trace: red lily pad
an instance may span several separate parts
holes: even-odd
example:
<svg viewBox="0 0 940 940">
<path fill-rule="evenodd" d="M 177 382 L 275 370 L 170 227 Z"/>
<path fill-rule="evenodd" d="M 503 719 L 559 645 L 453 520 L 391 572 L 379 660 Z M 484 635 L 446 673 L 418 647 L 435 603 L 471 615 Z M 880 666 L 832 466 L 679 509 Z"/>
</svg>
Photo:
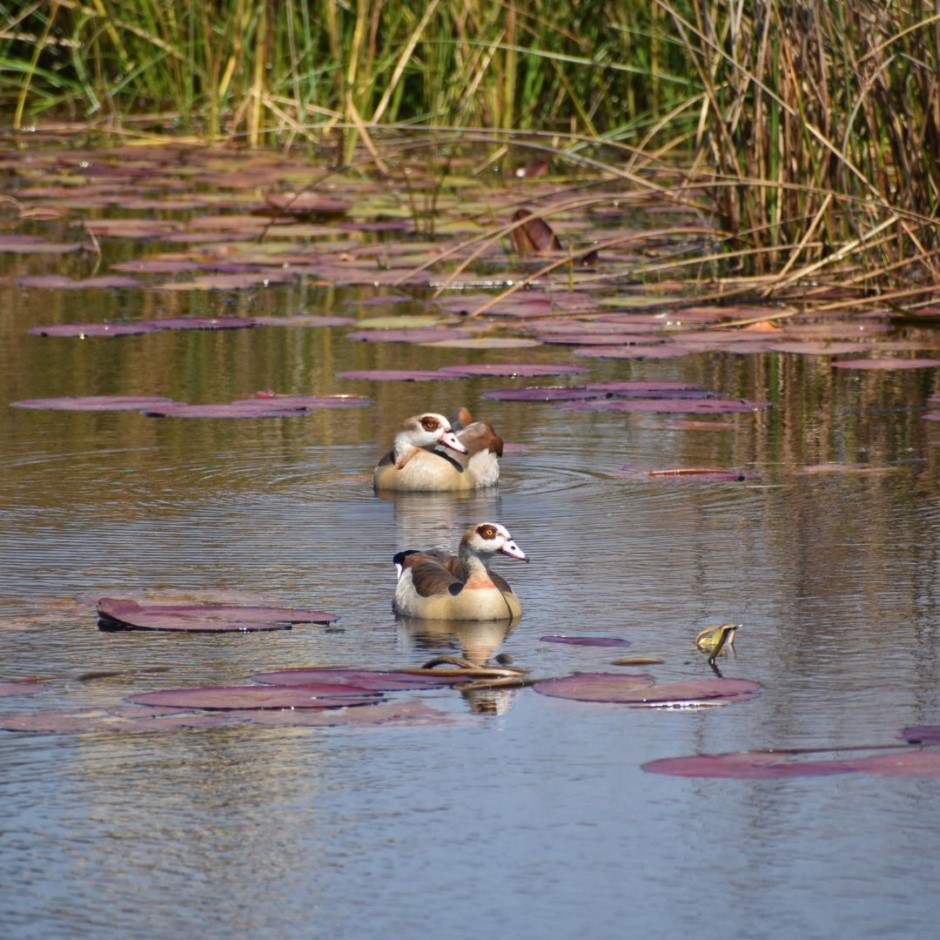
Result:
<svg viewBox="0 0 940 940">
<path fill-rule="evenodd" d="M 456 378 L 456 376 L 444 374 L 440 371 L 426 370 L 415 370 L 376 369 L 372 370 L 365 370 L 349 371 L 337 373 L 338 378 L 353 380 L 380 381 L 403 381 L 407 382 L 438 381 Z"/>
<path fill-rule="evenodd" d="M 349 684 L 331 683 L 320 683 L 294 686 L 225 686 L 171 689 L 135 694 L 128 699 L 135 704 L 186 709 L 215 710 L 301 709 L 335 708 L 370 705 L 382 700 L 380 693 Z"/>
<path fill-rule="evenodd" d="M 512 217 L 513 223 L 520 223 L 510 231 L 511 237 L 515 248 L 519 255 L 526 255 L 563 250 L 562 244 L 549 223 L 526 208 L 519 208 Z"/>
<path fill-rule="evenodd" d="M 321 682 L 348 684 L 375 691 L 394 691 L 439 688 L 465 681 L 465 677 L 457 676 L 432 675 L 363 669 L 327 667 L 312 667 L 308 668 L 296 668 L 260 673 L 250 677 L 255 681 L 270 684 L 295 686 Z"/>
<path fill-rule="evenodd" d="M 61 254 L 74 252 L 81 249 L 81 245 L 77 243 L 53 243 L 39 236 L 21 235 L 0 235 L 0 253 L 31 254 Z"/>
<path fill-rule="evenodd" d="M 58 398 L 38 399 L 29 399 L 11 403 L 11 407 L 48 410 L 75 411 L 114 411 L 139 410 L 149 407 L 157 407 L 173 403 L 171 399 L 157 396 L 132 396 L 112 395 L 110 396 L 67 396 Z"/>
<path fill-rule="evenodd" d="M 900 736 L 907 742 L 913 744 L 940 744 L 940 725 L 920 725 L 906 727 L 900 732 Z"/>
<path fill-rule="evenodd" d="M 630 641 L 620 638 L 616 638 L 592 636 L 547 635 L 539 638 L 541 642 L 545 642 L 592 647 L 626 647 L 631 645 Z"/>
<path fill-rule="evenodd" d="M 661 337 L 655 334 L 611 333 L 566 333 L 547 332 L 538 334 L 542 343 L 549 344 L 587 347 L 610 346 L 644 346 L 661 345 L 664 341 Z"/>
<path fill-rule="evenodd" d="M 284 630 L 296 623 L 330 624 L 338 619 L 336 615 L 321 611 L 298 608 L 213 604 L 163 604 L 159 603 L 141 604 L 129 598 L 101 598 L 97 605 L 99 627 L 104 630 L 162 630 L 184 632 L 246 632 Z"/>
<path fill-rule="evenodd" d="M 689 707 L 707 704 L 714 705 L 753 698 L 760 689 L 759 684 L 750 680 L 732 679 L 709 679 L 653 685 L 652 677 L 601 673 L 583 673 L 536 682 L 533 688 L 541 694 L 582 701 L 620 703 L 645 706 Z"/>
<path fill-rule="evenodd" d="M 686 397 L 686 393 L 701 393 L 705 391 L 699 386 L 689 382 L 667 380 L 657 381 L 633 380 L 616 380 L 607 382 L 587 383 L 583 386 L 589 390 L 605 395 L 609 394 L 620 397 L 646 397 L 655 395 L 662 398 L 677 397 Z"/>
<path fill-rule="evenodd" d="M 575 401 L 583 399 L 596 399 L 601 393 L 589 390 L 582 386 L 531 386 L 522 388 L 491 390 L 483 393 L 481 398 L 501 401 L 562 402 Z"/>
<path fill-rule="evenodd" d="M 589 401 L 571 401 L 560 406 L 571 410 L 594 411 L 619 411 L 649 413 L 747 413 L 762 410 L 770 407 L 770 402 L 760 402 L 741 399 L 687 399 L 670 398 L 666 399 L 609 399 Z"/>
<path fill-rule="evenodd" d="M 559 375 L 584 373 L 590 371 L 585 367 L 574 365 L 522 363 L 478 363 L 474 364 L 450 365 L 441 367 L 438 371 L 449 376 L 462 377 L 495 376 L 504 377 L 508 376 L 531 377 L 550 375 Z"/>
<path fill-rule="evenodd" d="M 933 368 L 940 367 L 940 359 L 923 358 L 919 359 L 884 359 L 863 359 L 856 359 L 835 361 L 830 364 L 835 368 L 867 370 L 899 370 Z"/>
</svg>

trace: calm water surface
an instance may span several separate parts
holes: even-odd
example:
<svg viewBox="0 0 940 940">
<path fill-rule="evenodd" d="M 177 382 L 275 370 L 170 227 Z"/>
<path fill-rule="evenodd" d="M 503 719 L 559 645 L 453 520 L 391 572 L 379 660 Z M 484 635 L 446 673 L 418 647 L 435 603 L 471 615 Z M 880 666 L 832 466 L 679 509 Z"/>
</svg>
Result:
<svg viewBox="0 0 940 940">
<path fill-rule="evenodd" d="M 732 417 L 724 430 L 682 429 L 667 417 L 570 413 L 551 405 L 481 402 L 483 391 L 524 382 L 502 379 L 384 385 L 336 379 L 341 369 L 430 367 L 464 361 L 517 360 L 520 355 L 351 343 L 339 328 L 160 334 L 115 340 L 45 340 L 25 333 L 35 323 L 145 315 L 140 292 L 61 292 L 23 289 L 0 284 L 0 442 L 0 645 L 4 677 L 59 676 L 46 693 L 2 699 L 4 713 L 70 704 L 112 704 L 141 689 L 241 681 L 264 668 L 320 663 L 396 667 L 454 651 L 482 658 L 504 651 L 539 676 L 614 669 L 612 651 L 539 642 L 552 632 L 626 637 L 636 655 L 660 656 L 659 681 L 712 675 L 691 639 L 710 623 L 741 622 L 736 658 L 721 660 L 722 674 L 762 682 L 760 699 L 723 708 L 668 712 L 566 702 L 525 690 L 503 693 L 483 715 L 450 690 L 421 694 L 453 717 L 449 724 L 352 730 L 239 728 L 132 735 L 0 735 L 0 933 L 21 940 L 58 937 L 598 937 L 931 937 L 940 918 L 940 782 L 857 775 L 754 781 L 676 779 L 644 773 L 640 765 L 654 758 L 746 748 L 890 743 L 903 725 L 940 721 L 938 428 L 920 415 L 935 374 L 836 373 L 824 357 L 703 355 L 662 362 L 596 364 L 591 378 L 687 379 L 728 394 L 773 400 L 771 412 Z M 392 617 L 393 553 L 402 547 L 454 543 L 469 521 L 502 520 L 533 559 L 531 565 L 497 563 L 522 598 L 526 614 L 514 630 L 409 628 Z M 489 419 L 511 444 L 498 493 L 467 497 L 375 498 L 370 470 L 401 417 L 430 408 L 447 413 L 464 402 Z M 335 627 L 302 626 L 285 633 L 215 636 L 98 632 L 93 612 L 96 597 L 131 588 L 249 591 L 341 614 Z M 359 392 L 371 398 L 369 407 L 282 420 L 198 421 L 9 409 L 16 399 L 69 394 L 158 393 L 185 401 L 222 401 L 269 387 L 285 393 Z M 199 313 L 337 313 L 357 317 L 400 309 L 361 305 L 372 293 L 293 287 L 199 297 Z M 623 467 L 723 466 L 755 473 L 741 483 L 640 482 L 615 475 Z M 113 678 L 63 681 L 91 670 L 116 670 Z M 567 352 L 553 347 L 534 358 L 568 362 Z"/>
</svg>

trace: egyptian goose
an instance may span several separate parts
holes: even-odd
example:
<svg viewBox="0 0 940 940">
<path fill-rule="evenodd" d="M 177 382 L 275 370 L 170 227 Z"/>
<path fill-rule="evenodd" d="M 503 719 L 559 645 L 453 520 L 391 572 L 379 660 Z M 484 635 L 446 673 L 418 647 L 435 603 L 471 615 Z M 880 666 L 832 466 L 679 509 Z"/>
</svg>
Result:
<svg viewBox="0 0 940 940">
<path fill-rule="evenodd" d="M 385 490 L 420 492 L 433 492 L 470 490 L 496 485 L 499 475 L 499 458 L 503 451 L 503 442 L 490 425 L 480 421 L 474 422 L 466 409 L 462 407 L 452 423 L 441 414 L 429 413 L 411 417 L 402 422 L 395 436 L 392 450 L 381 459 L 374 472 L 374 487 L 376 491 Z"/>
<path fill-rule="evenodd" d="M 516 559 L 528 561 L 527 556 L 517 545 L 507 529 L 498 523 L 483 522 L 471 526 L 465 531 L 456 555 L 436 550 L 419 551 L 408 550 L 397 553 L 393 558 L 399 573 L 393 607 L 397 615 L 422 619 L 477 621 L 494 620 L 517 620 L 521 615 L 521 604 L 506 581 L 487 567 L 486 558 L 497 553 Z"/>
</svg>

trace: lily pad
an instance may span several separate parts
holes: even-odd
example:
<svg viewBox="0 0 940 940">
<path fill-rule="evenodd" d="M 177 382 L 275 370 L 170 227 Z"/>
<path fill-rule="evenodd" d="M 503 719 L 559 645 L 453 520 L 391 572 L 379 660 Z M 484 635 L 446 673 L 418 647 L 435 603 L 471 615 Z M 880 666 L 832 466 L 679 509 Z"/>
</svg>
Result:
<svg viewBox="0 0 940 940">
<path fill-rule="evenodd" d="M 555 643 L 591 647 L 625 647 L 631 645 L 630 641 L 620 638 L 589 636 L 547 635 L 539 638 L 541 642 Z"/>
<path fill-rule="evenodd" d="M 465 680 L 463 677 L 361 669 L 328 667 L 309 667 L 274 671 L 261 673 L 251 676 L 252 680 L 266 684 L 297 686 L 309 683 L 335 683 L 348 684 L 374 691 L 395 691 L 445 687 Z"/>
<path fill-rule="evenodd" d="M 435 341 L 425 340 L 421 345 L 445 348 L 478 349 L 509 349 L 535 347 L 541 344 L 538 340 L 515 337 L 465 337 L 443 338 Z"/>
<path fill-rule="evenodd" d="M 220 716 L 204 714 L 180 714 L 178 709 L 150 708 L 134 705 L 123 705 L 104 708 L 82 707 L 48 709 L 38 712 L 13 714 L 0 717 L 0 730 L 40 733 L 133 733 L 175 730 L 182 728 L 211 727 L 218 725 Z"/>
<path fill-rule="evenodd" d="M 770 402 L 749 401 L 742 399 L 611 399 L 588 401 L 573 401 L 561 406 L 571 410 L 594 411 L 618 411 L 648 413 L 748 413 L 763 410 L 770 407 Z"/>
<path fill-rule="evenodd" d="M 157 332 L 159 328 L 148 322 L 136 323 L 86 323 L 60 324 L 31 327 L 28 331 L 31 335 L 72 338 L 101 337 L 107 336 L 112 337 L 140 335 Z"/>
<path fill-rule="evenodd" d="M 602 393 L 589 390 L 582 386 L 531 386 L 522 388 L 489 390 L 480 396 L 485 399 L 502 401 L 561 402 L 575 401 L 585 399 L 597 399 Z"/>
<path fill-rule="evenodd" d="M 305 406 L 282 404 L 276 399 L 252 399 L 229 403 L 195 404 L 176 403 L 163 406 L 142 408 L 143 414 L 150 417 L 164 417 L 212 419 L 298 417 L 308 413 Z"/>
<path fill-rule="evenodd" d="M 353 685 L 336 683 L 319 683 L 294 686 L 223 686 L 161 690 L 135 694 L 128 699 L 136 704 L 187 709 L 213 710 L 302 709 L 335 708 L 370 705 L 382 700 L 380 693 Z"/>
<path fill-rule="evenodd" d="M 338 316 L 300 316 L 281 317 L 271 316 L 251 316 L 251 322 L 257 326 L 284 327 L 333 327 L 346 326 L 354 323 L 354 319 Z"/>
<path fill-rule="evenodd" d="M 855 768 L 852 761 L 809 761 L 805 760 L 795 761 L 774 752 L 744 752 L 671 758 L 651 761 L 641 766 L 647 772 L 682 777 L 740 779 L 758 779 L 829 775 L 853 772 Z"/>
<path fill-rule="evenodd" d="M 840 360 L 830 363 L 834 368 L 867 370 L 883 370 L 887 371 L 932 368 L 940 367 L 940 359 L 923 358 L 919 359 L 895 359 L 891 358 L 885 359 L 865 359 Z"/>
<path fill-rule="evenodd" d="M 155 396 L 129 396 L 114 395 L 110 396 L 67 396 L 59 398 L 37 399 L 29 399 L 11 403 L 12 407 L 32 409 L 70 411 L 115 411 L 140 410 L 146 408 L 173 404 L 171 399 Z"/>
<path fill-rule="evenodd" d="M 732 679 L 709 679 L 653 685 L 652 677 L 602 673 L 583 673 L 536 682 L 533 688 L 541 694 L 582 701 L 620 703 L 643 706 L 688 707 L 703 705 L 716 705 L 753 698 L 760 689 L 759 684 L 750 680 Z"/>
<path fill-rule="evenodd" d="M 450 376 L 468 377 L 487 376 L 511 376 L 528 377 L 585 373 L 589 371 L 586 367 L 574 365 L 522 363 L 478 363 L 474 364 L 450 365 L 441 367 L 438 371 Z"/>
<path fill-rule="evenodd" d="M 112 597 L 99 599 L 97 606 L 99 627 L 104 630 L 162 630 L 182 632 L 245 632 L 286 630 L 296 623 L 328 624 L 338 620 L 337 615 L 311 609 L 219 604 L 165 604 L 157 603 L 141 604 L 129 598 Z"/>
</svg>

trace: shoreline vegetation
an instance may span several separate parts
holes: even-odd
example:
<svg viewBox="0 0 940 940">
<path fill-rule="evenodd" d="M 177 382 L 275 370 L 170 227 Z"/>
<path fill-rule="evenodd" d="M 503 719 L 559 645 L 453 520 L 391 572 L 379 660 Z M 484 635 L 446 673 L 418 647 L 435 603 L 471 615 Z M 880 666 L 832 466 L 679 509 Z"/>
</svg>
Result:
<svg viewBox="0 0 940 940">
<path fill-rule="evenodd" d="M 342 171 L 394 175 L 405 160 L 424 160 L 445 174 L 449 160 L 471 151 L 483 168 L 541 160 L 560 176 L 589 180 L 573 199 L 626 202 L 654 198 L 688 208 L 715 232 L 703 262 L 723 278 L 764 297 L 833 300 L 839 290 L 857 304 L 910 308 L 934 301 L 940 281 L 940 161 L 940 12 L 925 0 L 852 0 L 842 3 L 723 0 L 604 0 L 600 2 L 439 0 L 413 5 L 394 0 L 218 0 L 196 4 L 181 0 L 51 0 L 8 7 L 0 24 L 0 113 L 8 142 L 59 121 L 87 128 L 104 140 L 122 137 L 182 138 L 207 144 L 308 150 L 318 163 Z"/>
</svg>

